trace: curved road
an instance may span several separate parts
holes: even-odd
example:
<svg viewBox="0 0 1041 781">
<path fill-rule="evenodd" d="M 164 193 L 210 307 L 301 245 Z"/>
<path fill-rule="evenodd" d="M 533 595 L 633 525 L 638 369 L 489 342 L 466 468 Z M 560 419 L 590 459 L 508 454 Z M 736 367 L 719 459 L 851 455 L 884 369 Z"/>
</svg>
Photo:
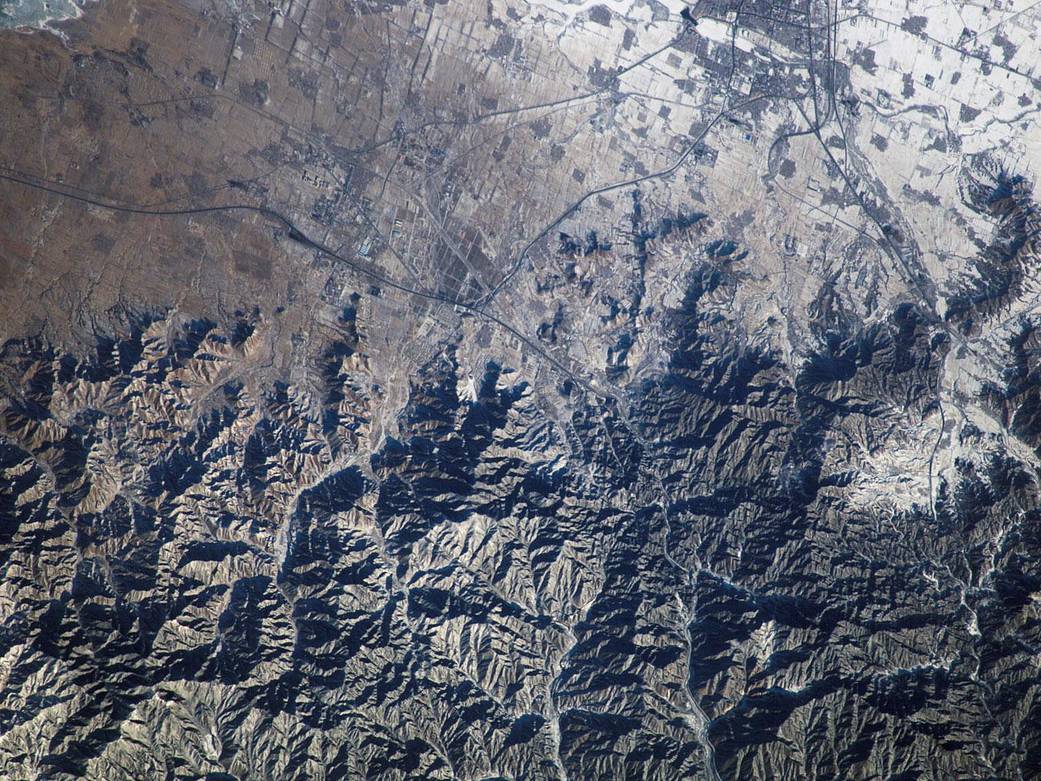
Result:
<svg viewBox="0 0 1041 781">
<path fill-rule="evenodd" d="M 417 297 L 458 307 L 499 326 L 512 335 L 583 389 L 594 396 L 607 398 L 604 393 L 594 390 L 585 379 L 578 377 L 563 363 L 507 322 L 475 305 L 431 291 L 409 287 L 385 275 L 357 263 L 307 236 L 284 214 L 273 208 L 248 204 L 234 204 L 176 209 L 155 209 L 108 200 L 95 193 L 73 192 L 59 183 L 41 179 L 7 168 L 5 172 L 0 172 L 0 181 L 5 181 L 103 209 L 147 217 L 170 217 L 232 212 L 246 212 L 258 214 L 286 228 L 290 239 L 346 265 L 359 274 L 370 278 L 385 286 Z"/>
</svg>

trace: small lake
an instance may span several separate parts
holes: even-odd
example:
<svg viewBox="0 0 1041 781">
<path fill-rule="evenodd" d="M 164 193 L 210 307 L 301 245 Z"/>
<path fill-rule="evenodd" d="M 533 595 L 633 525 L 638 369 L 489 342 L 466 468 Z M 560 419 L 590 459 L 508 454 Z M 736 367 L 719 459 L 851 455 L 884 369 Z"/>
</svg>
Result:
<svg viewBox="0 0 1041 781">
<path fill-rule="evenodd" d="M 49 21 L 58 21 L 78 16 L 81 12 L 79 5 L 73 0 L 0 0 L 0 28 L 43 28 Z"/>
</svg>

